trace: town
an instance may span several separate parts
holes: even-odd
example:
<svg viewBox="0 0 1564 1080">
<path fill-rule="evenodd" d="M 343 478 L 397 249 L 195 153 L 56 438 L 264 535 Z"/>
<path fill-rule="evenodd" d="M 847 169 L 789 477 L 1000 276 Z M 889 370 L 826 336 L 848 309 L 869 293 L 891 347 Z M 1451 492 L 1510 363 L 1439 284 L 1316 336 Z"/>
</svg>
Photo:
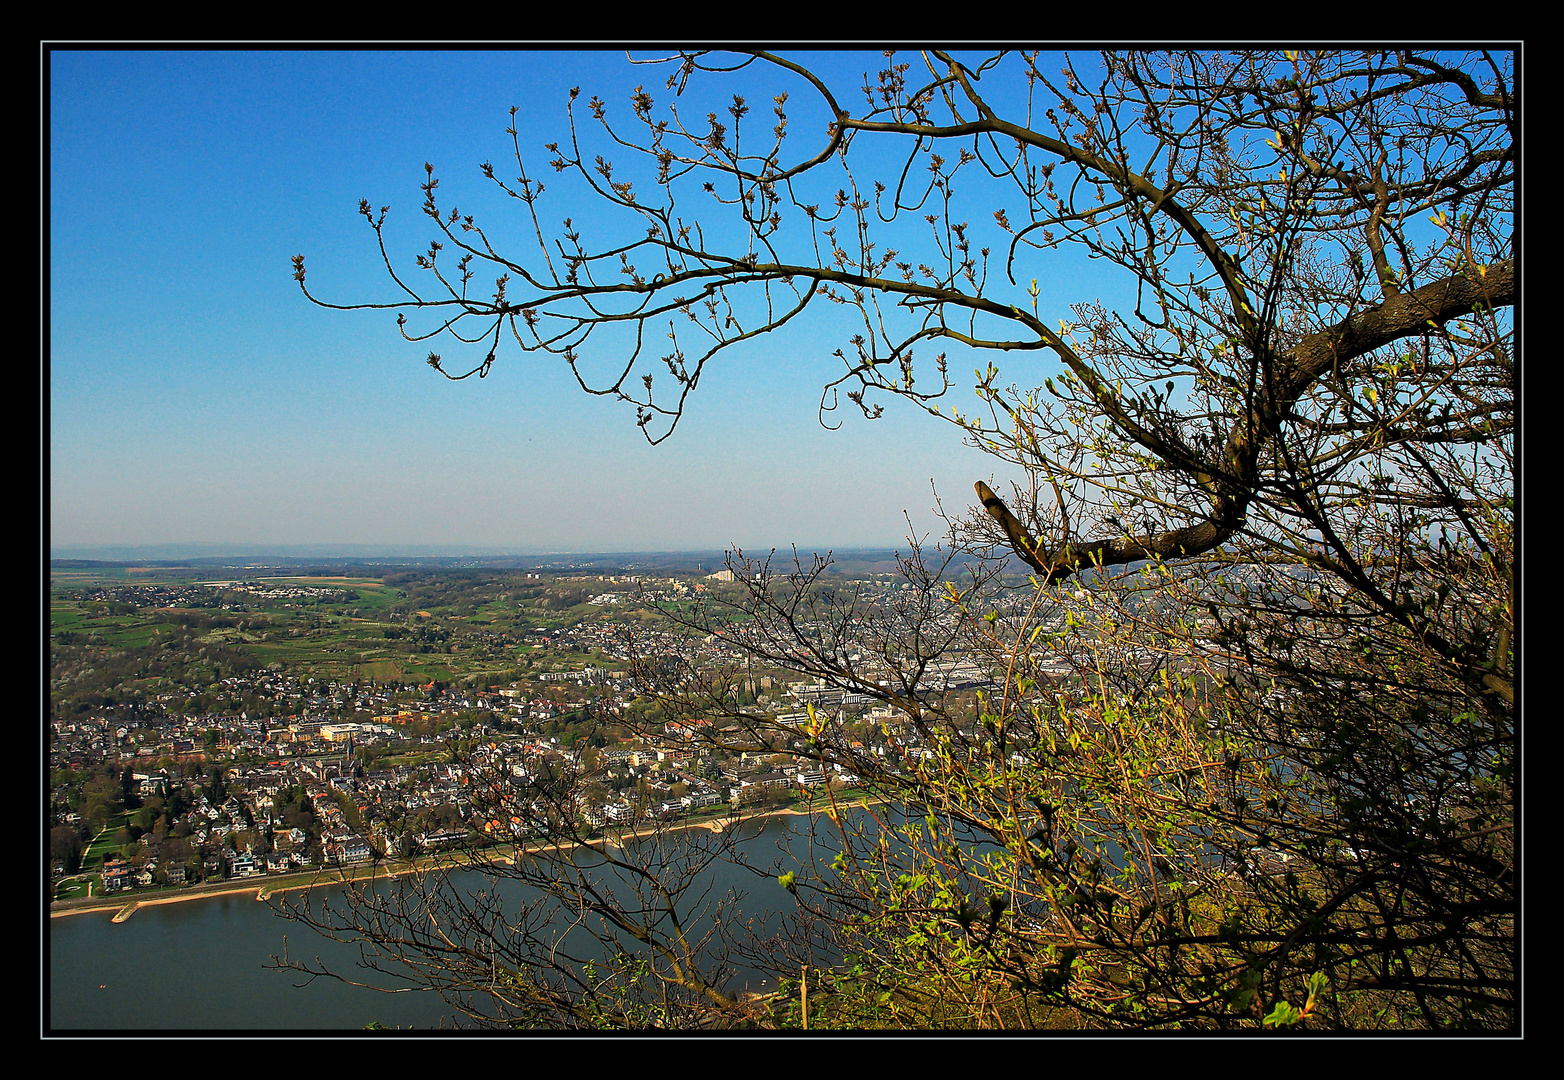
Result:
<svg viewBox="0 0 1564 1080">
<path fill-rule="evenodd" d="M 764 643 L 741 640 L 757 628 L 742 618 L 695 627 L 690 614 L 731 607 L 734 572 L 439 571 L 204 578 L 185 568 L 163 572 L 56 568 L 52 596 L 49 832 L 53 896 L 60 900 L 335 868 L 489 845 L 540 841 L 558 833 L 561 821 L 527 797 L 541 778 L 574 777 L 568 826 L 585 832 L 786 805 L 824 789 L 851 790 L 860 778 L 844 762 L 869 754 L 895 771 L 933 751 L 878 697 L 811 678 L 785 662 L 757 666 Z M 742 746 L 698 730 L 705 722 L 663 715 L 645 672 L 672 663 L 692 678 L 726 679 L 736 706 L 756 721 Z M 970 699 L 991 684 L 990 665 L 979 655 L 945 647 L 923 669 L 913 693 Z M 831 581 L 862 605 L 892 610 L 912 586 L 884 571 Z M 864 644 L 849 642 L 869 684 L 891 686 L 897 673 Z M 501 776 L 512 794 L 503 807 L 479 795 Z M 845 753 L 810 753 L 823 737 Z"/>
</svg>

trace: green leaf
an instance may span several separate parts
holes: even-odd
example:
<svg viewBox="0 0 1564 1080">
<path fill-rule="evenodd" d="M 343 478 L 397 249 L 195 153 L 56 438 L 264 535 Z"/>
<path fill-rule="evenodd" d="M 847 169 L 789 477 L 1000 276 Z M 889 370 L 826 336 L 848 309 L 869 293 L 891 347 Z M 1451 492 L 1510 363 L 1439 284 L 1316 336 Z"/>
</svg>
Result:
<svg viewBox="0 0 1564 1080">
<path fill-rule="evenodd" d="M 1290 1005 L 1285 1001 L 1278 1001 L 1270 1013 L 1264 1018 L 1263 1023 L 1265 1027 L 1289 1027 L 1298 1023 L 1302 1017 L 1301 1012 Z"/>
<path fill-rule="evenodd" d="M 1321 971 L 1310 975 L 1307 981 L 1308 996 L 1311 1003 L 1324 992 L 1328 984 L 1326 976 Z"/>
</svg>

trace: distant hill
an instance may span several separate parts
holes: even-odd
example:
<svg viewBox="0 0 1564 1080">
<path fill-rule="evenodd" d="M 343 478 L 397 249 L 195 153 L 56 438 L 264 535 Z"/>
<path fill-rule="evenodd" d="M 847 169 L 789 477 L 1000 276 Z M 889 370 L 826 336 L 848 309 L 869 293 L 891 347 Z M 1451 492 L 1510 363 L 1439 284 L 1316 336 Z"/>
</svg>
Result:
<svg viewBox="0 0 1564 1080">
<path fill-rule="evenodd" d="M 586 570 L 602 573 L 613 572 L 709 573 L 725 568 L 727 552 L 716 550 L 647 552 L 537 553 L 472 552 L 358 549 L 341 551 L 288 549 L 250 552 L 214 551 L 207 545 L 171 545 L 163 547 L 100 549 L 79 553 L 67 549 L 49 560 L 50 569 L 84 569 L 136 566 L 222 568 L 251 570 L 284 569 L 296 573 L 315 568 L 335 572 L 354 567 L 387 567 Z M 845 549 L 832 552 L 835 570 L 852 575 L 896 572 L 896 551 L 888 549 Z M 793 558 L 791 549 L 777 549 L 774 561 Z M 815 552 L 801 548 L 798 555 L 807 561 Z"/>
</svg>

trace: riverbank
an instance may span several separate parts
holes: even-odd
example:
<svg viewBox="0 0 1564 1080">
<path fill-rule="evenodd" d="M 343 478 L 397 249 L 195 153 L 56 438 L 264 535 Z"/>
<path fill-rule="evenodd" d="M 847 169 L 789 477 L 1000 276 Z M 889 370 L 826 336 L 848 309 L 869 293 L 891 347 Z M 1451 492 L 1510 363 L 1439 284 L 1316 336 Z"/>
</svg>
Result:
<svg viewBox="0 0 1564 1080">
<path fill-rule="evenodd" d="M 412 871 L 412 867 L 402 867 L 388 873 L 385 867 L 362 866 L 330 871 L 233 880 L 189 886 L 181 889 L 132 895 L 123 893 L 50 902 L 50 919 L 79 914 L 116 910 L 114 922 L 122 922 L 139 908 L 220 897 L 253 894 L 256 900 L 265 900 L 273 894 L 353 881 L 374 874 L 393 877 Z"/>
<path fill-rule="evenodd" d="M 409 862 L 366 864 L 313 872 L 205 883 L 147 894 L 112 894 L 95 897 L 50 901 L 50 919 L 80 914 L 113 911 L 115 923 L 126 921 L 138 908 L 221 897 L 251 895 L 259 902 L 279 893 L 349 883 L 372 878 L 394 879 L 400 876 L 465 866 L 477 862 L 513 862 L 517 854 L 516 847 L 499 847 L 488 853 L 463 852 L 425 857 Z M 650 825 L 593 840 L 586 847 L 603 841 L 617 847 L 628 841 L 668 832 L 703 829 L 720 834 L 737 826 L 783 816 L 832 815 L 830 805 L 814 809 L 785 807 L 738 819 L 716 818 Z M 563 845 L 540 844 L 521 849 L 522 855 L 534 855 Z"/>
</svg>

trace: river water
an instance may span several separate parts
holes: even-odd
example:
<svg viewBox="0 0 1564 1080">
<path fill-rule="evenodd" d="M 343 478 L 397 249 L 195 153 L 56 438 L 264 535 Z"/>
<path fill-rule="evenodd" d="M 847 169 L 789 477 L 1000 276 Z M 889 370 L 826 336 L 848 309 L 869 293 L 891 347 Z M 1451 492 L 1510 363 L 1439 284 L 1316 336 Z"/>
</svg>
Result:
<svg viewBox="0 0 1564 1080">
<path fill-rule="evenodd" d="M 449 1006 L 436 994 L 420 991 L 385 994 L 324 979 L 300 986 L 296 975 L 267 969 L 272 957 L 287 947 L 294 956 L 319 957 L 335 969 L 352 971 L 358 952 L 351 946 L 321 938 L 307 928 L 280 918 L 250 893 L 141 908 L 124 923 L 111 923 L 112 912 L 84 914 L 48 920 L 45 1029 L 58 1032 L 264 1030 L 276 1032 L 358 1030 L 373 1022 L 392 1027 L 427 1029 L 457 1026 Z M 746 826 L 740 849 L 751 862 L 770 863 L 787 847 L 797 847 L 807 830 L 806 819 L 786 816 Z M 776 883 L 727 865 L 712 870 L 718 893 L 732 887 L 750 894 L 742 909 L 757 911 L 792 905 Z M 761 972 L 740 971 L 740 979 L 757 990 Z M 465 876 L 474 888 L 482 882 L 476 872 Z"/>
</svg>

